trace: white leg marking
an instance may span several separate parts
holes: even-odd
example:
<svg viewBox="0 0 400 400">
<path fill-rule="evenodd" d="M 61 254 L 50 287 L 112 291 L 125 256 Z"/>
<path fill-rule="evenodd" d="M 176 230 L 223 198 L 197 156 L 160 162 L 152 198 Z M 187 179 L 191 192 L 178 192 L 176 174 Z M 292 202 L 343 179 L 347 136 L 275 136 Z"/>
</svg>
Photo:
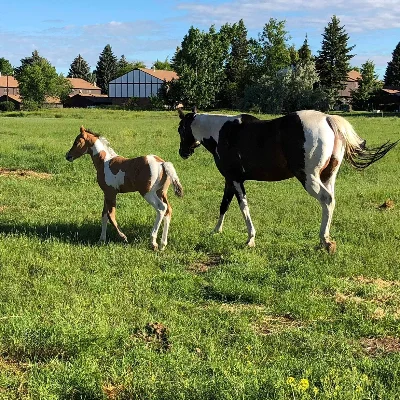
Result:
<svg viewBox="0 0 400 400">
<path fill-rule="evenodd" d="M 171 215 L 167 215 L 163 217 L 164 222 L 162 235 L 161 244 L 160 250 L 164 250 L 167 244 L 169 227 L 171 219 Z"/>
<path fill-rule="evenodd" d="M 218 221 L 214 229 L 214 233 L 221 233 L 223 229 L 224 220 L 225 218 L 225 214 L 221 214 L 219 217 Z"/>
<path fill-rule="evenodd" d="M 167 205 L 162 202 L 157 195 L 157 194 L 151 191 L 144 195 L 145 200 L 155 208 L 156 212 L 156 218 L 151 234 L 151 240 L 153 249 L 156 250 L 158 249 L 157 238 L 158 231 L 162 220 L 164 216 L 167 209 Z"/>
<path fill-rule="evenodd" d="M 243 216 L 245 220 L 248 232 L 248 239 L 247 244 L 250 248 L 255 246 L 255 236 L 256 232 L 254 226 L 252 222 L 248 205 L 246 197 L 244 197 L 240 204 L 240 208 L 242 212 Z"/>
</svg>

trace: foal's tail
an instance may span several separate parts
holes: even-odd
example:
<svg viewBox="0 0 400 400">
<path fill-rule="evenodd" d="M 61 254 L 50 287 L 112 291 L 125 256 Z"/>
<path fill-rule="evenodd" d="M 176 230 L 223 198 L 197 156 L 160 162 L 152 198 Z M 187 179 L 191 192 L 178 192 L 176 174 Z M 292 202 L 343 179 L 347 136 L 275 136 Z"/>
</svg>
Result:
<svg viewBox="0 0 400 400">
<path fill-rule="evenodd" d="M 183 188 L 179 180 L 178 176 L 174 167 L 172 163 L 170 162 L 163 162 L 162 165 L 166 174 L 170 177 L 171 180 L 174 187 L 174 191 L 175 193 L 178 197 L 182 197 L 183 195 Z"/>
<path fill-rule="evenodd" d="M 339 134 L 345 139 L 345 156 L 352 166 L 358 170 L 362 170 L 383 157 L 393 148 L 395 147 L 399 140 L 395 142 L 388 141 L 380 146 L 375 148 L 368 148 L 366 145 L 366 141 L 359 137 L 350 123 L 342 117 L 337 115 L 327 115 L 327 121 L 336 136 Z"/>
</svg>

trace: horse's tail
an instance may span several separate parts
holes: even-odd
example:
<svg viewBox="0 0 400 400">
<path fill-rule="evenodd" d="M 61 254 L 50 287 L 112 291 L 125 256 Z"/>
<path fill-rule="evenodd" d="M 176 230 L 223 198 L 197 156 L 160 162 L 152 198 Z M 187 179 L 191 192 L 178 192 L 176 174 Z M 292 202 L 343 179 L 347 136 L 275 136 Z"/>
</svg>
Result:
<svg viewBox="0 0 400 400">
<path fill-rule="evenodd" d="M 353 167 L 359 170 L 362 170 L 383 157 L 393 148 L 394 148 L 399 141 L 393 142 L 388 141 L 379 147 L 371 148 L 366 147 L 366 141 L 359 137 L 350 123 L 343 117 L 336 115 L 327 115 L 327 121 L 335 135 L 341 135 L 345 142 L 345 157 Z"/>
<path fill-rule="evenodd" d="M 182 197 L 183 195 L 183 188 L 181 184 L 175 169 L 172 163 L 170 162 L 163 162 L 162 165 L 166 174 L 170 177 L 170 178 L 174 187 L 174 191 L 175 193 L 178 197 Z"/>
</svg>

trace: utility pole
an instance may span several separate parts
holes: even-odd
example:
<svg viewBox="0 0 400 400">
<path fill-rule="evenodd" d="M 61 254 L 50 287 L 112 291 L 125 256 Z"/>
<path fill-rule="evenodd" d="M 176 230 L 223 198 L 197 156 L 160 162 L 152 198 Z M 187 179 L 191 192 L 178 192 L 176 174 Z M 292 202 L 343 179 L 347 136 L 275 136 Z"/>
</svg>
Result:
<svg viewBox="0 0 400 400">
<path fill-rule="evenodd" d="M 9 87 L 9 79 L 8 81 L 9 77 L 7 73 L 6 82 L 7 82 L 6 85 L 7 86 L 6 89 L 6 100 L 8 104 L 9 99 L 8 95 Z"/>
</svg>

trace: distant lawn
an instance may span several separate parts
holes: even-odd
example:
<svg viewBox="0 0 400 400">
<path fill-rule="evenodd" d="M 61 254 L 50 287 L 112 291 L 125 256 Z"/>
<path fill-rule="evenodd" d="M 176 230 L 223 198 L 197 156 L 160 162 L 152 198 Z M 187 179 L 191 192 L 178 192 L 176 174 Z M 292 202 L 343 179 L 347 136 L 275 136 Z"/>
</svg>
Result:
<svg viewBox="0 0 400 400">
<path fill-rule="evenodd" d="M 360 174 L 344 162 L 339 173 L 336 188 L 337 205 L 331 230 L 339 248 L 333 257 L 317 249 L 321 210 L 295 179 L 274 183 L 246 182 L 250 208 L 257 233 L 255 249 L 246 249 L 246 227 L 236 202 L 232 202 L 222 235 L 210 235 L 217 220 L 224 182 L 207 150 L 200 147 L 188 161 L 179 157 L 178 119 L 176 112 L 130 112 L 126 111 L 66 109 L 31 113 L 2 113 L 0 122 L 0 399 L 283 399 L 399 399 L 400 378 L 400 146 Z M 117 219 L 130 243 L 124 246 L 109 224 L 107 246 L 98 246 L 103 200 L 89 156 L 69 163 L 64 159 L 81 125 L 105 135 L 116 152 L 127 157 L 154 153 L 174 164 L 185 190 L 184 199 L 175 198 L 171 187 L 169 195 L 173 211 L 168 247 L 164 253 L 151 251 L 149 235 L 156 213 L 137 193 L 118 196 Z M 400 117 L 368 117 L 358 114 L 346 116 L 360 134 L 372 146 L 400 138 Z M 378 207 L 390 199 L 387 207 Z"/>
</svg>

